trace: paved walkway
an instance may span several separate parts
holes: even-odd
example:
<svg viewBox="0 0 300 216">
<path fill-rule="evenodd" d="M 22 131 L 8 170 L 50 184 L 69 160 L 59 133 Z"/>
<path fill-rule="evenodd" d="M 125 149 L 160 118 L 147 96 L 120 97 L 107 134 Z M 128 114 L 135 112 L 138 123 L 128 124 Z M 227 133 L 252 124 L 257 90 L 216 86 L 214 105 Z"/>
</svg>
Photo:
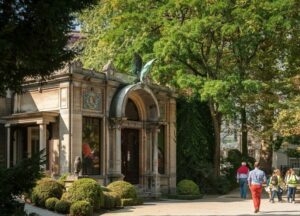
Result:
<svg viewBox="0 0 300 216">
<path fill-rule="evenodd" d="M 261 204 L 261 211 L 257 214 L 253 214 L 253 204 L 251 199 L 243 200 L 239 198 L 238 190 L 236 190 L 227 195 L 221 196 L 207 196 L 199 200 L 189 201 L 167 200 L 148 202 L 140 206 L 126 207 L 122 209 L 106 212 L 100 216 L 173 216 L 193 216 L 200 215 L 198 216 L 208 215 L 206 216 L 217 215 L 229 216 L 232 215 L 240 216 L 253 215 L 279 215 L 283 216 L 300 215 L 300 199 L 296 204 L 286 203 L 287 202 L 279 203 L 275 202 L 274 204 L 269 202 L 267 197 L 265 194 Z M 29 212 L 35 212 L 42 216 L 58 216 L 60 215 L 42 209 L 27 205 L 26 208 Z M 98 216 L 99 214 L 94 215 Z"/>
</svg>

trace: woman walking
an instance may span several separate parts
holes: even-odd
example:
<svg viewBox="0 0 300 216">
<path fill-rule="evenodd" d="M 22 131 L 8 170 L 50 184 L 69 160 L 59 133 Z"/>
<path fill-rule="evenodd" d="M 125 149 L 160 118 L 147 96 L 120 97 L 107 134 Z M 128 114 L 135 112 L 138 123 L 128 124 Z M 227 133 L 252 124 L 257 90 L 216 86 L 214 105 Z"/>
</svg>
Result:
<svg viewBox="0 0 300 216">
<path fill-rule="evenodd" d="M 273 172 L 273 174 L 270 179 L 270 183 L 269 184 L 271 192 L 271 202 L 274 203 L 274 199 L 277 194 L 278 200 L 278 202 L 282 202 L 282 194 L 283 190 L 282 187 L 284 183 L 281 177 L 281 174 L 279 169 L 275 169 Z"/>
<path fill-rule="evenodd" d="M 289 173 L 286 177 L 286 182 L 288 186 L 288 193 L 287 198 L 289 203 L 295 203 L 295 195 L 297 187 L 297 185 L 299 178 L 295 173 L 295 171 L 291 168 Z"/>
</svg>

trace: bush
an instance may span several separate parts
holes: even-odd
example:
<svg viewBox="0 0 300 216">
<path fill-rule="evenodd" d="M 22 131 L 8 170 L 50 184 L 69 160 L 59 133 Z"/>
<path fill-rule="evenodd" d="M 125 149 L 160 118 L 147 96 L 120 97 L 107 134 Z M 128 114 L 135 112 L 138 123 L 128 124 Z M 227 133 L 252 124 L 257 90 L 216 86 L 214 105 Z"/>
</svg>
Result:
<svg viewBox="0 0 300 216">
<path fill-rule="evenodd" d="M 137 193 L 135 187 L 131 184 L 125 181 L 116 181 L 111 183 L 106 187 L 113 192 L 117 193 L 120 197 L 121 199 L 125 199 L 129 198 L 133 199 L 137 198 Z"/>
<path fill-rule="evenodd" d="M 55 207 L 55 211 L 59 213 L 66 214 L 68 214 L 70 209 L 71 203 L 67 201 L 63 200 L 59 200 L 56 204 Z"/>
<path fill-rule="evenodd" d="M 104 198 L 104 206 L 102 206 L 106 209 L 110 209 L 115 207 L 114 197 L 109 193 L 111 192 L 103 192 Z"/>
<path fill-rule="evenodd" d="M 218 177 L 215 181 L 215 187 L 216 191 L 220 194 L 225 194 L 229 192 L 233 187 L 233 185 L 230 180 L 228 180 L 226 176 L 222 176 Z"/>
<path fill-rule="evenodd" d="M 100 185 L 98 185 L 96 181 L 92 179 L 88 178 L 83 178 L 74 182 L 70 187 L 66 194 L 65 193 L 63 199 L 71 201 L 73 203 L 78 201 L 82 201 L 84 200 L 88 202 L 92 205 L 94 209 L 99 209 L 101 205 L 103 202 L 103 193 Z"/>
<path fill-rule="evenodd" d="M 106 187 L 105 187 L 101 185 L 101 190 L 104 192 L 111 192 L 111 190 Z"/>
<path fill-rule="evenodd" d="M 0 185 L 1 189 L 0 196 L 0 209 L 1 215 L 21 215 L 24 211 L 24 203 L 21 203 L 15 198 L 20 196 L 24 193 L 29 193 L 32 188 L 36 185 L 36 181 L 41 178 L 43 174 L 41 171 L 41 166 L 45 158 L 44 151 L 40 151 L 38 154 L 34 154 L 29 158 L 23 159 L 13 166 L 14 167 L 6 168 L 0 166 Z"/>
<path fill-rule="evenodd" d="M 121 199 L 121 202 L 122 206 L 132 206 L 136 205 L 135 199 L 129 198 L 125 199 Z"/>
<path fill-rule="evenodd" d="M 69 173 L 65 173 L 59 177 L 58 182 L 62 184 L 63 186 L 64 184 L 64 182 L 70 174 Z"/>
<path fill-rule="evenodd" d="M 203 199 L 201 198 L 203 198 L 203 194 L 193 195 L 183 195 L 173 194 L 169 194 L 165 196 L 169 199 L 187 200 Z"/>
<path fill-rule="evenodd" d="M 115 207 L 119 207 L 122 206 L 121 199 L 121 198 L 118 194 L 114 192 L 110 192 L 110 195 L 114 198 L 115 206 Z"/>
<path fill-rule="evenodd" d="M 103 207 L 107 209 L 111 209 L 116 207 L 121 206 L 121 198 L 114 192 L 103 192 L 104 196 L 104 205 Z"/>
<path fill-rule="evenodd" d="M 192 180 L 188 180 L 184 179 L 186 180 L 181 180 L 177 185 L 177 194 L 182 195 L 199 195 L 200 193 L 198 185 L 193 181 Z"/>
<path fill-rule="evenodd" d="M 39 181 L 38 180 L 36 187 L 33 188 L 32 195 L 32 202 L 38 206 L 44 207 L 45 206 L 45 202 L 48 198 L 55 197 L 59 199 L 60 199 L 61 196 L 64 190 L 64 186 L 59 183 L 55 180 L 49 178 L 45 178 Z"/>
<path fill-rule="evenodd" d="M 45 207 L 49 210 L 53 211 L 55 210 L 55 206 L 56 204 L 59 200 L 59 199 L 55 197 L 50 197 L 52 198 L 48 198 L 45 203 Z"/>
<path fill-rule="evenodd" d="M 71 206 L 70 211 L 70 215 L 73 216 L 91 216 L 93 213 L 93 209 L 90 203 L 86 201 L 82 200 L 84 201 L 80 201 L 74 202 Z"/>
</svg>

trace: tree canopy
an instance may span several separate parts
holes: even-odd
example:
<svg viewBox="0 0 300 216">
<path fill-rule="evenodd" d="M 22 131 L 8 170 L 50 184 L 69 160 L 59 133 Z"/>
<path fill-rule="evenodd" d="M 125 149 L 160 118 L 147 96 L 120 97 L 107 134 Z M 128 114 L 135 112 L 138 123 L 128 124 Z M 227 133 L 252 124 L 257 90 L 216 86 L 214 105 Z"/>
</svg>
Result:
<svg viewBox="0 0 300 216">
<path fill-rule="evenodd" d="M 214 157 L 216 176 L 220 165 L 220 129 L 223 116 L 235 116 L 240 119 L 242 125 L 241 130 L 247 137 L 247 131 L 251 125 L 248 121 L 252 118 L 253 125 L 259 122 L 261 127 L 253 128 L 266 134 L 273 125 L 273 118 L 279 96 L 284 95 L 289 78 L 295 74 L 299 68 L 298 60 L 294 56 L 299 50 L 299 1 L 293 0 L 262 0 L 258 1 L 242 0 L 168 0 L 154 1 L 132 0 L 113 0 L 101 2 L 91 10 L 87 10 L 81 15 L 82 29 L 86 37 L 82 44 L 84 48 L 81 58 L 85 66 L 99 70 L 105 62 L 112 58 L 121 71 L 128 72 L 133 54 L 138 53 L 146 60 L 157 58 L 153 78 L 156 82 L 177 87 L 187 94 L 196 94 L 203 100 L 208 102 L 214 127 L 215 141 L 215 153 Z"/>
<path fill-rule="evenodd" d="M 2 0 L 0 3 L 0 92 L 3 95 L 8 88 L 15 90 L 19 90 L 24 77 L 28 76 L 35 77 L 43 77 L 48 76 L 52 72 L 62 66 L 63 62 L 70 60 L 73 54 L 72 50 L 66 48 L 68 41 L 70 32 L 74 25 L 74 13 L 78 12 L 95 2 L 95 0 L 30 0 L 26 1 L 14 0 Z"/>
</svg>

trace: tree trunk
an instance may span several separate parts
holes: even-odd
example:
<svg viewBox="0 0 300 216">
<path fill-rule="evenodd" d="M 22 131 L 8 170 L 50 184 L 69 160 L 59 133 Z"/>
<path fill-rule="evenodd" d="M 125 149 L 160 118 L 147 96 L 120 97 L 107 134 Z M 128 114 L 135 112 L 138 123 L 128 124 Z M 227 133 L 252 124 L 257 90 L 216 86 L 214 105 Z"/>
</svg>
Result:
<svg viewBox="0 0 300 216">
<path fill-rule="evenodd" d="M 272 172 L 272 158 L 273 154 L 272 145 L 272 136 L 268 137 L 265 137 L 262 141 L 261 147 L 260 160 L 259 160 L 261 168 L 268 174 L 271 174 Z"/>
<path fill-rule="evenodd" d="M 214 142 L 215 140 L 214 147 L 214 155 L 213 159 L 214 169 L 214 177 L 218 177 L 220 174 L 220 145 L 221 141 L 220 137 L 221 129 L 221 123 L 222 115 L 221 113 L 217 111 L 216 106 L 213 102 L 210 101 L 209 104 L 210 111 L 213 122 L 214 132 Z"/>
<path fill-rule="evenodd" d="M 249 156 L 248 155 L 248 135 L 247 120 L 246 111 L 244 106 L 241 110 L 241 129 L 242 133 L 241 142 L 242 149 L 241 147 L 242 153 L 242 155 L 245 157 Z"/>
</svg>

